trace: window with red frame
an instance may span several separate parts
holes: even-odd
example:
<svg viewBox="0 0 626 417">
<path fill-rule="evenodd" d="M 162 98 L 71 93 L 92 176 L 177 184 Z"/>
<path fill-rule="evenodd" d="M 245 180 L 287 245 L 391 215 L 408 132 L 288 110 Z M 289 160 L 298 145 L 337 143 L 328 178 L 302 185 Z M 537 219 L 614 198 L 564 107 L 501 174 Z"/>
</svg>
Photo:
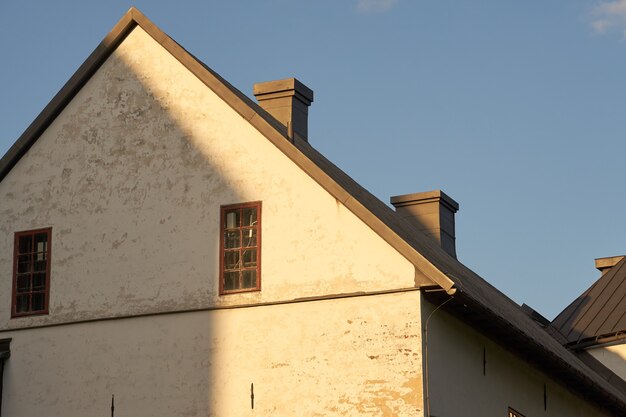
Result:
<svg viewBox="0 0 626 417">
<path fill-rule="evenodd" d="M 261 202 L 221 206 L 220 227 L 221 234 L 220 251 L 220 294 L 260 290 L 261 278 Z"/>
<path fill-rule="evenodd" d="M 50 283 L 50 256 L 51 228 L 35 230 L 15 233 L 14 250 L 14 261 L 12 309 L 12 317 L 48 313 L 48 306 Z"/>
</svg>

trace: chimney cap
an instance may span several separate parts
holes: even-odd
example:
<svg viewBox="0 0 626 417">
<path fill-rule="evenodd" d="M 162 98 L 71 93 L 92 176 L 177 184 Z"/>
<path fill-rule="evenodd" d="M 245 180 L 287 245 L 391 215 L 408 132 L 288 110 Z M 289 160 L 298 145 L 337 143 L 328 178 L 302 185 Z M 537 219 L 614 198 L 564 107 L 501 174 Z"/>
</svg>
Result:
<svg viewBox="0 0 626 417">
<path fill-rule="evenodd" d="M 286 78 L 288 79 L 277 80 L 258 83 L 254 84 L 253 89 L 253 93 L 258 100 L 264 100 L 264 99 L 295 95 L 308 106 L 314 99 L 314 92 L 296 78 Z"/>
<path fill-rule="evenodd" d="M 623 254 L 622 256 L 604 257 L 595 259 L 595 265 L 596 269 L 603 273 L 614 266 L 621 261 L 624 258 Z"/>
<path fill-rule="evenodd" d="M 389 199 L 395 207 L 397 214 L 411 223 L 418 230 L 433 238 L 441 247 L 445 251 L 456 259 L 455 236 L 455 214 L 459 208 L 459 204 L 441 190 L 430 191 L 393 196 Z"/>
<path fill-rule="evenodd" d="M 295 78 L 289 78 L 281 80 L 271 81 L 254 84 L 253 91 L 260 107 L 268 113 L 284 126 L 287 128 L 287 135 L 292 142 L 297 138 L 308 142 L 308 109 L 313 100 L 313 91 Z"/>
<path fill-rule="evenodd" d="M 456 212 L 459 210 L 459 204 L 453 199 L 442 191 L 440 190 L 434 190 L 432 191 L 422 192 L 393 196 L 390 199 L 391 204 L 396 207 L 400 207 L 410 205 L 438 201 L 438 200 L 448 206 L 451 211 Z"/>
</svg>

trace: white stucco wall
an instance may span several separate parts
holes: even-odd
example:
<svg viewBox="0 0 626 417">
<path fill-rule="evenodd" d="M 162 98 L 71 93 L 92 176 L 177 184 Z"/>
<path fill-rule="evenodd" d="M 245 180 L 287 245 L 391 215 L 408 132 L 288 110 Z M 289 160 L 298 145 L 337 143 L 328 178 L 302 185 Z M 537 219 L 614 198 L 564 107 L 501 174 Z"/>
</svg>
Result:
<svg viewBox="0 0 626 417">
<path fill-rule="evenodd" d="M 297 303 L 281 305 L 162 315 L 17 331 L 5 335 L 12 337 L 12 355 L 5 368 L 3 414 L 12 417 L 76 417 L 109 415 L 111 395 L 116 394 L 116 416 L 150 417 L 166 416 L 423 416 L 422 405 L 420 300 L 418 291 Z M 251 409 L 250 384 L 254 384 L 255 405 Z"/>
<path fill-rule="evenodd" d="M 414 266 L 318 185 L 248 123 L 139 28 L 135 29 L 111 56 L 0 184 L 0 328 L 149 312 L 178 310 L 218 305 L 264 302 L 325 294 L 409 287 L 414 284 Z M 259 200 L 263 203 L 262 292 L 218 297 L 219 205 Z M 52 226 L 50 315 L 10 320 L 13 232 Z"/>
<path fill-rule="evenodd" d="M 622 340 L 613 344 L 587 349 L 587 352 L 604 365 L 611 370 L 622 379 L 626 382 L 626 341 Z"/>
<path fill-rule="evenodd" d="M 580 395 L 574 394 L 561 384 L 478 332 L 442 310 L 438 310 L 432 316 L 428 325 L 427 345 L 428 377 L 430 413 L 434 417 L 507 416 L 508 406 L 528 417 L 536 416 L 573 417 L 592 417 L 609 416 L 583 400 Z M 422 299 L 423 317 L 423 325 L 436 306 Z M 547 390 L 547 406 L 544 410 L 544 383 Z M 483 374 L 483 348 L 486 354 L 485 374 Z"/>
</svg>

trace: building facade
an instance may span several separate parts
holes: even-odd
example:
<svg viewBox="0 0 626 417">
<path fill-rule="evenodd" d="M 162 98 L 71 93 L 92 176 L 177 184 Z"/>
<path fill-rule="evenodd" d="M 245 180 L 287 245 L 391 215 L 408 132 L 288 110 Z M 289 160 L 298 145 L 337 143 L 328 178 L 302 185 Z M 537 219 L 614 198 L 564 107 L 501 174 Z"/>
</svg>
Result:
<svg viewBox="0 0 626 417">
<path fill-rule="evenodd" d="M 296 79 L 257 84 L 258 105 L 180 47 L 137 10 L 132 8 L 0 161 L 0 394 L 2 416 L 83 416 L 109 413 L 121 416 L 383 415 L 388 416 L 611 416 L 626 411 L 626 395 L 597 374 L 526 316 L 520 308 L 456 260 L 454 249 L 454 201 L 440 192 L 393 197 L 397 212 L 376 199 L 318 153 L 307 141 L 307 110 L 314 93 Z"/>
</svg>

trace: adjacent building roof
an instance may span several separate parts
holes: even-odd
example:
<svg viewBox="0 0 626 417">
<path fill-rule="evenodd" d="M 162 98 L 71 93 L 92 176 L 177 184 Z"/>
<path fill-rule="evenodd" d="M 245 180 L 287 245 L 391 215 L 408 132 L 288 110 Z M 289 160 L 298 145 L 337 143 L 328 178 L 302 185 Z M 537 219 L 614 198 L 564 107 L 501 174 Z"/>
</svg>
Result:
<svg viewBox="0 0 626 417">
<path fill-rule="evenodd" d="M 440 288 L 444 290 L 427 293 L 432 302 L 438 303 L 453 297 L 443 308 L 497 339 L 503 344 L 553 377 L 559 379 L 585 397 L 592 399 L 600 407 L 607 408 L 617 415 L 626 415 L 626 393 L 613 386 L 592 370 L 525 314 L 519 306 L 464 265 L 447 253 L 431 239 L 362 187 L 318 152 L 306 141 L 289 138 L 286 128 L 254 102 L 185 50 L 157 27 L 135 8 L 131 8 L 0 161 L 0 182 L 110 55 L 130 31 L 139 26 L 152 37 L 295 163 L 417 267 L 415 286 Z"/>
<path fill-rule="evenodd" d="M 575 347 L 583 344 L 588 346 L 600 342 L 604 339 L 616 336 L 626 332 L 626 256 L 598 279 L 595 283 L 568 306 L 553 320 L 552 325 L 565 339 L 568 346 Z"/>
</svg>

